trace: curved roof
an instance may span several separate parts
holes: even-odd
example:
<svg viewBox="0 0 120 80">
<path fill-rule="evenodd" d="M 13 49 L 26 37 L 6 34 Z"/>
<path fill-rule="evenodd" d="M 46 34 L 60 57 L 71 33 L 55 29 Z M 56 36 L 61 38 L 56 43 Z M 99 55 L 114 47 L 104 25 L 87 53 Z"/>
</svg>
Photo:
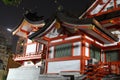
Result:
<svg viewBox="0 0 120 80">
<path fill-rule="evenodd" d="M 20 24 L 15 28 L 14 29 L 12 33 L 14 34 L 12 35 L 15 35 L 23 37 L 27 37 L 30 32 L 34 32 L 38 30 L 40 28 L 45 24 L 43 19 L 43 15 L 42 17 L 37 16 L 36 13 L 33 13 L 29 12 L 25 14 L 24 13 L 24 18 L 22 19 Z"/>
<path fill-rule="evenodd" d="M 39 16 L 41 17 L 37 16 L 37 13 L 33 13 L 29 12 L 25 14 L 24 15 L 24 19 L 28 21 L 29 23 L 34 24 L 41 24 L 39 23 L 43 22 L 43 16 Z"/>
<path fill-rule="evenodd" d="M 54 16 L 50 18 L 45 21 L 46 25 L 45 23 L 45 26 L 44 26 L 40 29 L 28 37 L 31 39 L 32 39 L 37 36 L 41 37 L 42 36 L 45 34 L 48 29 L 48 28 L 52 27 L 50 25 L 52 24 L 55 19 L 55 16 Z"/>
<path fill-rule="evenodd" d="M 14 28 L 13 31 L 14 31 L 20 26 L 24 19 L 31 24 L 34 24 L 32 25 L 36 24 L 40 24 L 44 22 L 43 17 L 44 16 L 39 17 L 39 15 L 38 17 L 36 13 L 27 12 L 29 13 L 24 14 L 24 16 L 21 21 L 19 25 Z"/>
<path fill-rule="evenodd" d="M 103 28 L 101 24 L 100 26 L 100 24 L 96 19 L 92 18 L 88 18 L 80 19 L 72 18 L 68 17 L 62 13 L 58 13 L 58 16 L 60 20 L 69 24 L 74 25 L 79 25 L 77 26 L 85 24 L 90 24 L 95 25 L 96 29 L 97 28 L 105 34 L 113 39 L 113 40 L 118 41 L 117 37 L 112 34 L 112 33 L 108 31 L 104 28 Z M 74 27 L 73 26 L 73 28 L 74 28 Z"/>
<path fill-rule="evenodd" d="M 103 29 L 102 25 L 100 25 L 98 21 L 93 18 L 89 18 L 81 19 L 70 17 L 68 15 L 61 12 L 57 13 L 57 15 L 51 18 L 49 18 L 51 19 L 47 21 L 49 22 L 46 22 L 45 26 L 44 26 L 36 32 L 30 35 L 29 38 L 32 39 L 36 37 L 40 37 L 46 34 L 43 33 L 45 33 L 49 30 L 47 29 L 51 27 L 50 26 L 53 22 L 55 19 L 65 24 L 71 25 L 73 27 L 70 27 L 70 28 L 76 28 L 76 26 L 80 26 L 78 28 L 83 31 L 84 31 L 92 36 L 93 36 L 101 40 L 106 43 L 108 43 L 106 39 L 106 42 L 105 39 L 101 39 L 102 37 L 98 35 L 96 35 L 96 33 L 89 29 L 90 25 L 94 25 L 96 29 L 105 34 L 106 36 L 115 41 L 118 41 L 118 38 L 116 37 L 111 33 L 104 28 Z M 81 28 L 82 25 L 86 25 L 89 27 L 86 29 L 85 30 L 82 26 Z M 64 26 L 67 28 L 68 27 L 69 29 L 69 27 L 69 26 Z"/>
</svg>

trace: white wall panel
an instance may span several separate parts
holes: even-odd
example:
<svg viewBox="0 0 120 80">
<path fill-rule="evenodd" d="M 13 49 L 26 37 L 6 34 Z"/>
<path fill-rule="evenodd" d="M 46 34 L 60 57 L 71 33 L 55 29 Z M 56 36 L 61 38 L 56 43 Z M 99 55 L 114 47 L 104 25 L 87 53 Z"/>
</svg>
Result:
<svg viewBox="0 0 120 80">
<path fill-rule="evenodd" d="M 80 71 L 80 60 L 71 60 L 67 61 L 62 61 L 52 62 L 48 62 L 48 69 L 47 73 L 60 73 L 62 71 Z"/>
<path fill-rule="evenodd" d="M 36 68 L 35 66 L 31 67 L 27 67 L 13 68 L 9 69 L 9 74 L 8 72 L 7 80 L 38 80 L 40 73 L 40 68 Z"/>
<path fill-rule="evenodd" d="M 54 47 L 50 47 L 49 50 L 49 58 L 54 58 Z"/>
<path fill-rule="evenodd" d="M 85 43 L 85 47 L 86 45 L 85 50 L 85 56 L 89 57 L 89 43 Z"/>
<path fill-rule="evenodd" d="M 73 43 L 73 56 L 77 56 L 81 55 L 81 42 L 77 42 Z"/>
<path fill-rule="evenodd" d="M 31 54 L 36 52 L 36 42 L 35 44 L 31 44 L 27 45 L 26 52 L 27 55 L 29 55 L 29 52 Z"/>
</svg>

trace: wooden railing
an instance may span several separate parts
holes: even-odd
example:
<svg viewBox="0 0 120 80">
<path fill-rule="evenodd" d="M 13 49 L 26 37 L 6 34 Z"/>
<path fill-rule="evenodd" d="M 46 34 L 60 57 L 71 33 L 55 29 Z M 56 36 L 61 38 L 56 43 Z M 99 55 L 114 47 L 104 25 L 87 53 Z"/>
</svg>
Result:
<svg viewBox="0 0 120 80">
<path fill-rule="evenodd" d="M 86 71 L 85 74 L 87 75 L 86 78 L 86 79 L 95 80 L 95 79 L 99 80 L 103 77 L 109 74 L 110 74 L 110 69 L 108 64 L 105 64 L 101 62 L 100 62 L 97 64 L 92 65 L 92 64 L 87 65 Z"/>
<path fill-rule="evenodd" d="M 109 62 L 110 67 L 111 71 L 111 73 L 120 75 L 120 61 L 115 61 L 113 62 Z"/>
<path fill-rule="evenodd" d="M 120 75 L 120 61 L 115 61 L 117 62 L 105 62 L 107 63 L 100 62 L 97 64 L 92 65 L 92 64 L 86 66 L 88 67 L 84 70 L 86 70 L 85 74 L 87 75 L 86 79 L 87 78 L 91 80 L 93 80 L 97 78 L 99 78 L 96 80 L 99 80 L 105 76 L 111 74 L 113 74 Z"/>
<path fill-rule="evenodd" d="M 17 54 L 13 55 L 14 62 L 15 61 L 19 61 L 32 59 L 40 59 L 43 52 L 41 50 L 39 53 L 35 53 L 23 54 Z"/>
</svg>

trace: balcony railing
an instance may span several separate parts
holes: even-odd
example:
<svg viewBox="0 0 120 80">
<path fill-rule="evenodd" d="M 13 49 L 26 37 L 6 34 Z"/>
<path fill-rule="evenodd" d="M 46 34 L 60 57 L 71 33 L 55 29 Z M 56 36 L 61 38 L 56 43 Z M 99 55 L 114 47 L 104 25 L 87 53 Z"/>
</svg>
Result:
<svg viewBox="0 0 120 80">
<path fill-rule="evenodd" d="M 44 52 L 41 51 L 39 52 L 26 54 L 15 54 L 13 57 L 14 61 L 19 61 L 28 60 L 37 59 L 41 59 L 41 54 Z"/>
</svg>

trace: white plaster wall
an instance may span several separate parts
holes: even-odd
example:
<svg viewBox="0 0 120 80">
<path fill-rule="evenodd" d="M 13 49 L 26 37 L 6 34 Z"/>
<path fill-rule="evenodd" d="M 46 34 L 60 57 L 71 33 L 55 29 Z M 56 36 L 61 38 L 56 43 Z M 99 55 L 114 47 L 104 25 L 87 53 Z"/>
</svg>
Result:
<svg viewBox="0 0 120 80">
<path fill-rule="evenodd" d="M 7 75 L 7 80 L 39 80 L 38 77 L 39 79 L 40 72 L 40 68 L 36 68 L 36 66 L 33 66 L 29 67 L 25 67 L 13 68 L 9 69 L 8 76 Z"/>
<path fill-rule="evenodd" d="M 85 47 L 86 45 L 85 50 L 85 56 L 89 57 L 89 43 L 85 43 Z"/>
<path fill-rule="evenodd" d="M 88 63 L 87 59 L 86 61 L 85 59 L 85 65 L 89 64 Z"/>
<path fill-rule="evenodd" d="M 36 52 L 36 42 L 35 44 L 31 44 L 27 45 L 26 51 L 26 55 L 33 54 Z"/>
<path fill-rule="evenodd" d="M 54 47 L 53 46 L 49 48 L 49 58 L 54 58 Z"/>
<path fill-rule="evenodd" d="M 67 61 L 62 61 L 52 62 L 48 62 L 48 69 L 47 73 L 60 73 L 62 71 L 80 71 L 80 60 L 71 60 Z"/>
<path fill-rule="evenodd" d="M 120 4 L 120 0 L 116 0 L 116 3 L 119 4 Z"/>
<path fill-rule="evenodd" d="M 74 47 L 73 52 L 73 56 L 77 56 L 81 55 L 81 42 L 74 42 L 73 45 Z"/>
</svg>

